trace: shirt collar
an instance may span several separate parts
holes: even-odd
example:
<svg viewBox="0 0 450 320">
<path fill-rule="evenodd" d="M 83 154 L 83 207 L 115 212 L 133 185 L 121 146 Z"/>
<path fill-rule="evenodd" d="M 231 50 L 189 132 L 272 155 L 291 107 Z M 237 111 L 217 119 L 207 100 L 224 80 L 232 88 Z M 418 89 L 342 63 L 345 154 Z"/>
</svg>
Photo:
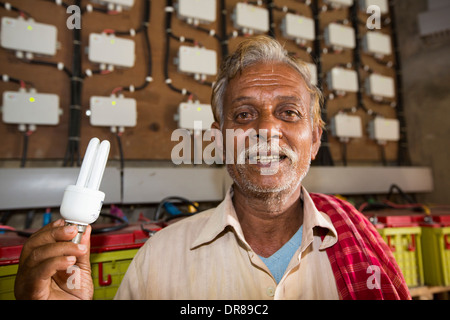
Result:
<svg viewBox="0 0 450 320">
<path fill-rule="evenodd" d="M 249 251 L 251 248 L 245 240 L 232 200 L 233 194 L 233 186 L 228 191 L 224 199 L 209 218 L 205 226 L 191 245 L 191 249 L 214 241 L 227 227 L 231 227 L 238 238 Z M 302 194 L 304 206 L 303 235 L 302 239 L 301 252 L 313 241 L 313 229 L 317 227 L 323 228 L 328 230 L 321 245 L 320 249 L 325 249 L 333 245 L 337 242 L 337 233 L 329 217 L 325 213 L 318 211 L 305 188 L 302 187 Z"/>
</svg>

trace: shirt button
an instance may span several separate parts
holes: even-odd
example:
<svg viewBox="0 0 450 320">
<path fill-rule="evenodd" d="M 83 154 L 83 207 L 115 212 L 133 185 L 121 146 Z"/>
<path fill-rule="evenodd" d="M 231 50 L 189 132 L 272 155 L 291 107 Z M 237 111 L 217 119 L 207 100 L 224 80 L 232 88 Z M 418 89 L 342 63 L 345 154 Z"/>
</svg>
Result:
<svg viewBox="0 0 450 320">
<path fill-rule="evenodd" d="M 272 287 L 268 287 L 266 291 L 266 293 L 269 297 L 273 297 L 275 293 L 275 289 Z"/>
</svg>

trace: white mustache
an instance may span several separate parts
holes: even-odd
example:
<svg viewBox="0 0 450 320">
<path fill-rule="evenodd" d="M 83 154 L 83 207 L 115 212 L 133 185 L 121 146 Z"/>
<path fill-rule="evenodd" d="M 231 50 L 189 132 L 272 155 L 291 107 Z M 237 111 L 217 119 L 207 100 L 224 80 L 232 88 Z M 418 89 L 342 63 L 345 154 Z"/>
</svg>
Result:
<svg viewBox="0 0 450 320">
<path fill-rule="evenodd" d="M 274 160 L 278 161 L 280 156 L 285 156 L 293 163 L 298 161 L 299 157 L 290 147 L 286 146 L 280 146 L 279 143 L 264 142 L 260 142 L 253 145 L 242 150 L 239 154 L 237 160 L 237 164 L 245 164 L 247 158 L 252 163 L 256 164 L 258 160 L 262 160 L 267 162 L 271 162 Z"/>
</svg>

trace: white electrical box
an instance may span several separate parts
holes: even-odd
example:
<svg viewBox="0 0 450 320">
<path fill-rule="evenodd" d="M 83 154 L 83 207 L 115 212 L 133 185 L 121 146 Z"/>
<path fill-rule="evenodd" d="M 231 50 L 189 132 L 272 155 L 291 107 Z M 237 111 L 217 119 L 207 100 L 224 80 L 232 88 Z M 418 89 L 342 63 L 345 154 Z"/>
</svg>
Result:
<svg viewBox="0 0 450 320">
<path fill-rule="evenodd" d="M 188 102 L 190 103 L 180 103 L 178 110 L 178 124 L 179 128 L 191 130 L 198 129 L 200 128 L 194 124 L 197 122 L 201 125 L 201 130 L 206 130 L 211 129 L 211 126 L 214 121 L 214 118 L 212 110 L 211 105 L 207 104 L 203 104 Z"/>
<path fill-rule="evenodd" d="M 217 55 L 216 51 L 198 47 L 180 46 L 178 53 L 178 65 L 179 71 L 185 73 L 189 74 L 212 75 L 216 75 L 217 71 Z"/>
<path fill-rule="evenodd" d="M 354 49 L 356 45 L 355 36 L 355 31 L 352 27 L 346 26 L 342 24 L 336 23 L 330 23 L 325 29 L 324 33 L 324 37 L 326 45 L 335 47 L 339 48 L 350 49 Z"/>
<path fill-rule="evenodd" d="M 324 0 L 325 2 L 333 7 L 337 8 L 344 7 L 349 7 L 353 5 L 354 0 Z"/>
<path fill-rule="evenodd" d="M 359 6 L 360 4 L 360 10 L 366 12 L 368 7 L 374 5 L 379 7 L 380 8 L 380 12 L 381 14 L 385 14 L 389 12 L 388 0 L 360 0 Z"/>
<path fill-rule="evenodd" d="M 211 23 L 216 21 L 216 0 L 178 0 L 178 15 L 181 19 L 186 20 L 192 19 L 197 20 L 201 23 Z"/>
<path fill-rule="evenodd" d="M 134 4 L 134 0 L 94 0 L 91 2 L 98 3 L 108 5 L 108 4 L 117 5 L 121 6 L 125 8 L 131 8 Z"/>
<path fill-rule="evenodd" d="M 43 125 L 55 125 L 59 124 L 60 113 L 59 102 L 59 96 L 54 94 L 47 94 L 31 92 L 19 92 L 5 91 L 3 94 L 3 122 L 10 124 L 20 124 Z"/>
<path fill-rule="evenodd" d="M 400 125 L 398 119 L 388 119 L 380 117 L 376 117 L 375 119 L 370 122 L 368 127 L 369 135 L 371 139 L 376 140 L 380 142 L 393 141 L 399 141 L 400 137 Z"/>
<path fill-rule="evenodd" d="M 238 2 L 234 10 L 234 23 L 236 28 L 250 32 L 260 33 L 264 33 L 269 31 L 269 13 L 267 9 L 256 6 L 244 3 Z"/>
<path fill-rule="evenodd" d="M 284 17 L 282 21 L 281 28 L 283 32 L 283 36 L 289 39 L 298 39 L 311 41 L 315 39 L 315 31 L 314 20 L 310 18 L 303 16 L 295 14 L 287 13 L 285 17 Z"/>
<path fill-rule="evenodd" d="M 331 131 L 334 136 L 340 138 L 362 138 L 362 122 L 360 117 L 355 115 L 349 115 L 344 113 L 340 113 L 331 119 Z"/>
<path fill-rule="evenodd" d="M 395 88 L 394 79 L 391 77 L 384 76 L 377 74 L 371 74 L 366 80 L 366 89 L 369 94 L 376 97 L 389 98 L 395 98 Z"/>
<path fill-rule="evenodd" d="M 95 126 L 118 127 L 132 127 L 136 126 L 137 118 L 137 109 L 136 100 L 131 98 L 108 97 L 92 96 L 90 99 L 90 121 L 91 125 Z"/>
<path fill-rule="evenodd" d="M 28 52 L 38 54 L 52 56 L 56 54 L 57 46 L 57 29 L 55 26 L 46 24 L 38 23 L 32 20 L 25 20 L 21 18 L 16 19 L 8 17 L 3 17 L 1 21 L 1 32 L 0 36 L 1 40 L 1 45 L 3 48 L 18 51 Z"/>
<path fill-rule="evenodd" d="M 89 37 L 89 61 L 102 64 L 107 64 L 122 67 L 133 67 L 135 63 L 135 44 L 133 40 L 116 37 L 115 35 L 91 33 Z"/>
<path fill-rule="evenodd" d="M 327 75 L 327 80 L 328 86 L 330 90 L 339 91 L 352 92 L 356 92 L 359 90 L 358 79 L 356 71 L 352 70 L 348 70 L 340 67 L 334 67 Z"/>
<path fill-rule="evenodd" d="M 317 85 L 318 84 L 317 69 L 316 65 L 311 63 L 306 63 L 309 69 L 311 78 L 311 82 L 313 85 Z"/>
<path fill-rule="evenodd" d="M 391 37 L 388 35 L 380 32 L 374 31 L 368 31 L 364 36 L 362 42 L 362 47 L 364 52 L 371 54 L 380 56 L 391 55 L 392 53 Z"/>
</svg>

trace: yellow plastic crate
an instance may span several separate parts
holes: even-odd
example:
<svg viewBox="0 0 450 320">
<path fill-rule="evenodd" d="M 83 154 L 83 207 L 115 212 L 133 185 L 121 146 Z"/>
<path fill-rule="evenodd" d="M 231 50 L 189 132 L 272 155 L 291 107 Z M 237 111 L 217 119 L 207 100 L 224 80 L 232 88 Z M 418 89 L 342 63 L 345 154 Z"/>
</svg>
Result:
<svg viewBox="0 0 450 320">
<path fill-rule="evenodd" d="M 422 241 L 423 261 L 425 280 L 425 284 L 436 286 L 450 286 L 450 226 L 443 226 L 434 224 L 429 226 L 422 225 Z"/>
<path fill-rule="evenodd" d="M 139 249 L 131 249 L 129 250 L 123 250 L 91 254 L 91 260 L 92 276 L 94 284 L 94 300 L 109 300 L 113 299 L 128 268 L 128 267 L 138 250 Z"/>
<path fill-rule="evenodd" d="M 18 264 L 12 264 L 10 265 L 0 266 L 0 300 L 13 300 L 15 299 L 14 292 L 14 284 L 17 271 L 18 267 Z"/>
<path fill-rule="evenodd" d="M 395 259 L 397 262 L 402 272 L 408 287 L 416 287 L 424 284 L 424 276 L 422 258 L 421 233 L 421 228 L 417 226 L 411 227 L 388 227 L 377 230 L 391 249 Z"/>
</svg>

